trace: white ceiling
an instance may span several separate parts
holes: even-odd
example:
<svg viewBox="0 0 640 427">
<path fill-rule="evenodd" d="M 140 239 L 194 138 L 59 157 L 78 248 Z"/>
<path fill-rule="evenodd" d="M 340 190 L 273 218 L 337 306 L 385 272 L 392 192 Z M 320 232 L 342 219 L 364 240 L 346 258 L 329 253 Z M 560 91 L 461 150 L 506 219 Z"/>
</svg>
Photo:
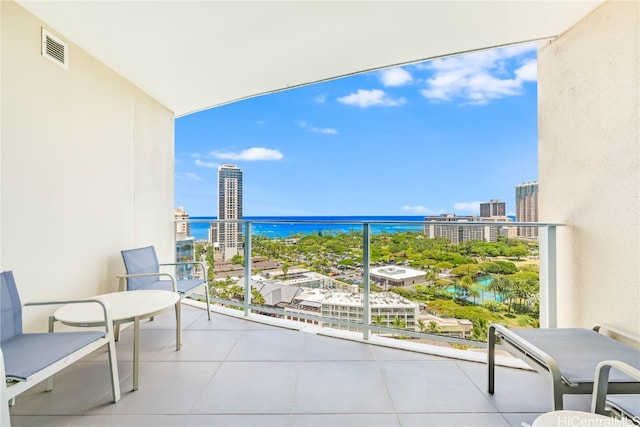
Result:
<svg viewBox="0 0 640 427">
<path fill-rule="evenodd" d="M 188 1 L 99 1 L 44 1 L 18 0 L 19 4 L 44 21 L 50 30 L 78 45 L 119 73 L 170 109 L 178 116 L 257 95 L 383 67 L 509 44 L 549 38 L 564 32 L 600 4 L 602 0 L 490 1 L 479 0 L 407 1 Z"/>
</svg>

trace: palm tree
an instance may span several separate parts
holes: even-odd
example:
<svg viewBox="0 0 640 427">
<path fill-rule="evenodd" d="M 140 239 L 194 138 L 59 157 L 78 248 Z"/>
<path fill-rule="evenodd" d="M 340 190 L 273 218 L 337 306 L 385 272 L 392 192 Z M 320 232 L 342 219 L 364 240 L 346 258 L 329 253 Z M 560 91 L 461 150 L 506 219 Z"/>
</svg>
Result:
<svg viewBox="0 0 640 427">
<path fill-rule="evenodd" d="M 481 287 L 477 283 L 473 283 L 471 287 L 468 289 L 467 294 L 473 298 L 473 304 L 476 305 L 477 303 L 477 298 L 481 296 Z"/>
<path fill-rule="evenodd" d="M 406 329 L 406 321 L 402 319 L 399 317 L 395 317 L 392 323 L 392 326 L 396 329 Z"/>
<path fill-rule="evenodd" d="M 428 325 L 429 333 L 436 334 L 440 334 L 441 332 L 441 330 L 436 321 L 432 320 L 431 320 Z"/>
<path fill-rule="evenodd" d="M 466 275 L 462 277 L 462 278 L 458 283 L 462 296 L 465 297 L 467 296 L 470 290 L 473 285 L 473 280 L 470 275 Z"/>
<path fill-rule="evenodd" d="M 384 322 L 384 318 L 382 316 L 378 315 L 374 315 L 372 318 L 372 321 L 374 325 L 378 326 L 382 326 Z M 378 330 L 378 335 L 380 335 L 380 333 Z"/>
<path fill-rule="evenodd" d="M 433 285 L 437 279 L 438 277 L 436 273 L 432 270 L 428 270 L 425 275 L 425 279 L 428 284 Z"/>
<path fill-rule="evenodd" d="M 486 341 L 487 339 L 488 325 L 488 321 L 483 318 L 472 319 L 473 326 L 471 330 L 471 338 L 475 340 L 482 341 Z"/>
</svg>

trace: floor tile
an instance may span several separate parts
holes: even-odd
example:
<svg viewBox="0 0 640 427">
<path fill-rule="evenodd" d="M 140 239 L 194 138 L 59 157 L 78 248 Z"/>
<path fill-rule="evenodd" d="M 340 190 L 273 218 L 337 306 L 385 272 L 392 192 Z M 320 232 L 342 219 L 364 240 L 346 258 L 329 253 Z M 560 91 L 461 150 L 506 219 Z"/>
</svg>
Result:
<svg viewBox="0 0 640 427">
<path fill-rule="evenodd" d="M 334 360 L 350 360 L 354 361 L 361 360 L 375 360 L 375 358 L 372 346 L 362 343 L 304 333 L 304 348 L 299 360 L 311 361 Z"/>
<path fill-rule="evenodd" d="M 488 384 L 488 369 L 486 364 L 466 362 L 460 362 L 459 366 L 466 373 L 476 386 L 491 402 L 500 412 L 547 412 L 551 410 L 551 386 L 547 378 L 537 372 L 496 366 L 495 392 L 492 396 L 487 390 Z"/>
<path fill-rule="evenodd" d="M 296 371 L 296 364 L 283 362 L 227 362 L 222 365 L 206 388 L 192 406 L 189 413 L 196 414 L 290 414 L 295 391 Z"/>
<path fill-rule="evenodd" d="M 454 361 L 389 361 L 387 362 L 379 362 L 396 410 L 401 413 L 449 412 L 453 413 L 470 412 L 498 412 L 495 408 L 475 386 Z"/>
<path fill-rule="evenodd" d="M 22 394 L 11 411 L 14 426 L 80 427 L 85 426 L 348 426 L 521 426 L 522 422 L 531 423 L 538 415 L 551 409 L 548 379 L 532 371 L 497 367 L 495 396 L 487 394 L 487 365 L 314 334 L 310 327 L 305 332 L 253 322 L 227 315 L 213 313 L 210 322 L 203 310 L 183 304 L 183 348 L 175 351 L 175 319 L 172 312 L 163 313 L 152 322 L 142 321 L 140 340 L 140 390 L 132 392 L 133 329 L 123 329 L 120 341 L 116 344 L 122 397 L 117 404 L 112 404 L 106 351 L 98 350 L 56 375 L 54 391 L 46 394 L 43 383 Z M 566 409 L 588 410 L 590 395 L 565 396 Z"/>
<path fill-rule="evenodd" d="M 498 413 L 430 413 L 426 414 L 398 414 L 401 427 L 420 427 L 427 426 L 450 427 L 510 427 L 509 423 Z"/>
<path fill-rule="evenodd" d="M 294 414 L 291 420 L 291 426 L 296 427 L 339 427 L 350 426 L 355 427 L 359 426 L 364 427 L 389 427 L 400 426 L 396 414 L 310 414 L 306 415 Z"/>
<path fill-rule="evenodd" d="M 237 361 L 296 361 L 300 359 L 304 346 L 304 338 L 303 333 L 296 331 L 276 329 L 256 331 L 245 331 L 229 354 L 229 359 Z"/>
<path fill-rule="evenodd" d="M 338 414 L 361 413 L 393 413 L 393 407 L 386 389 L 386 385 L 377 363 L 368 361 L 356 362 L 301 362 L 299 372 L 294 409 L 294 413 L 334 413 Z"/>
<path fill-rule="evenodd" d="M 241 336 L 241 331 L 213 331 L 187 330 L 183 332 L 182 347 L 180 351 L 176 351 L 175 346 L 172 344 L 164 347 L 148 358 L 151 361 L 223 361 L 227 359 L 231 350 L 236 344 Z"/>
<path fill-rule="evenodd" d="M 220 366 L 220 362 L 144 362 L 140 364 L 139 381 L 139 390 L 131 391 L 133 378 L 129 377 L 122 389 L 122 399 L 114 405 L 100 407 L 90 410 L 88 414 L 125 414 L 129 415 L 140 414 L 156 415 L 161 414 L 187 414 L 193 404 L 200 396 Z"/>
</svg>

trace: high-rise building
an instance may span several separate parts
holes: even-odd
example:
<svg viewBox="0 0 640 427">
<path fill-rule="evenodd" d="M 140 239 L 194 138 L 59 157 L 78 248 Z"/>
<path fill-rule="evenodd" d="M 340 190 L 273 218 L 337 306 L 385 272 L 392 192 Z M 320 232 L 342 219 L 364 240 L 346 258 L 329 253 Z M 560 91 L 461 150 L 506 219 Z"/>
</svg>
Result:
<svg viewBox="0 0 640 427">
<path fill-rule="evenodd" d="M 181 263 L 191 263 L 195 262 L 195 237 L 186 237 L 181 239 L 176 239 L 176 262 Z M 179 280 L 190 279 L 194 278 L 194 273 L 193 264 L 186 264 L 182 265 L 176 265 L 176 278 Z"/>
<path fill-rule="evenodd" d="M 230 164 L 226 164 L 218 168 L 218 234 L 217 241 L 224 260 L 230 260 L 233 256 L 241 254 L 242 248 L 242 225 L 238 222 L 233 222 L 233 220 L 241 220 L 243 216 L 242 211 L 242 203 L 243 185 L 242 170 L 238 166 Z"/>
<path fill-rule="evenodd" d="M 189 214 L 186 212 L 184 207 L 178 207 L 174 212 L 174 217 L 176 229 L 176 240 L 181 240 L 185 239 L 190 236 L 190 231 Z"/>
<path fill-rule="evenodd" d="M 538 222 L 538 182 L 532 182 L 530 183 L 524 183 L 515 187 L 516 211 L 516 222 Z M 538 239 L 538 227 L 518 227 L 518 237 L 527 238 Z"/>
<path fill-rule="evenodd" d="M 453 244 L 458 244 L 467 241 L 475 240 L 479 241 L 496 242 L 499 236 L 503 236 L 511 238 L 516 236 L 513 232 L 514 227 L 482 224 L 474 224 L 481 222 L 509 222 L 512 220 L 505 216 L 494 216 L 489 218 L 485 218 L 474 216 L 457 216 L 454 214 L 443 214 L 438 216 L 429 216 L 424 218 L 425 224 L 424 229 L 424 233 L 427 238 L 444 238 L 449 240 Z"/>
<path fill-rule="evenodd" d="M 488 203 L 480 203 L 480 218 L 495 217 L 502 217 L 506 216 L 506 206 L 505 202 L 500 201 L 491 199 Z"/>
</svg>

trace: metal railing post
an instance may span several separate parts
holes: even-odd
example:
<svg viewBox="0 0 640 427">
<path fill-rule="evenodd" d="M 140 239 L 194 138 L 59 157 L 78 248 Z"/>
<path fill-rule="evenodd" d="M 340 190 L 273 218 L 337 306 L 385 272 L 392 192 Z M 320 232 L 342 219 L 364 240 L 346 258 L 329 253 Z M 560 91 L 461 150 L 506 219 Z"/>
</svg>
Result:
<svg viewBox="0 0 640 427">
<path fill-rule="evenodd" d="M 367 223 L 363 223 L 363 288 L 362 292 L 363 298 L 363 339 L 369 340 L 371 319 L 370 300 L 370 237 L 371 224 Z"/>
<path fill-rule="evenodd" d="M 540 290 L 539 294 L 540 302 L 540 326 L 544 328 L 553 328 L 557 327 L 557 244 L 556 235 L 557 227 L 553 225 L 539 228 L 539 252 Z"/>
<path fill-rule="evenodd" d="M 247 221 L 245 224 L 245 244 L 244 271 L 244 308 L 245 316 L 249 316 L 250 310 L 249 306 L 251 303 L 251 269 L 252 265 L 251 258 L 252 249 L 251 244 L 251 239 L 252 235 L 251 228 L 251 222 Z"/>
</svg>

